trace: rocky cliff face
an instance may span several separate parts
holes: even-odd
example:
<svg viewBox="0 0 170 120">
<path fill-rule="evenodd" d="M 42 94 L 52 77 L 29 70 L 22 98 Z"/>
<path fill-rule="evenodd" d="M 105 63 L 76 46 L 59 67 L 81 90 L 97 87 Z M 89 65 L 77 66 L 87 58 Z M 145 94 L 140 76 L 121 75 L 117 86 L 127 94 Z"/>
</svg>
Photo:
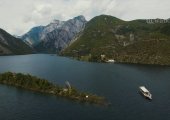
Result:
<svg viewBox="0 0 170 120">
<path fill-rule="evenodd" d="M 30 45 L 33 46 L 38 45 L 36 44 L 40 43 L 40 38 L 42 33 L 44 29 L 44 26 L 40 26 L 32 28 L 29 32 L 25 34 L 21 37 L 19 37 L 23 40 L 25 40 L 23 41 Z"/>
<path fill-rule="evenodd" d="M 32 46 L 39 52 L 49 52 L 51 53 L 60 51 L 66 47 L 82 30 L 83 32 L 86 22 L 86 18 L 85 20 L 84 16 L 80 16 L 76 17 L 67 21 L 63 21 L 55 20 L 49 24 L 50 25 L 44 26 L 36 27 L 30 30 L 29 32 L 22 36 L 22 39 L 28 43 Z"/>
</svg>

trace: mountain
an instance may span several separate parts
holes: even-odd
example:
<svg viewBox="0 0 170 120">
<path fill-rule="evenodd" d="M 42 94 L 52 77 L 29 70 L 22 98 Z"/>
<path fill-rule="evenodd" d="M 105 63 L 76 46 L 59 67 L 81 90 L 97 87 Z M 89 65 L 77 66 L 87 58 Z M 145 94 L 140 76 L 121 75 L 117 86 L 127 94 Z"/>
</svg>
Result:
<svg viewBox="0 0 170 120">
<path fill-rule="evenodd" d="M 21 40 L 19 39 L 14 37 L 5 31 L 1 29 L 0 30 L 0 55 L 4 55 L 19 54 L 28 54 L 33 53 L 33 49 L 26 44 Z"/>
<path fill-rule="evenodd" d="M 84 30 L 77 40 L 69 45 L 67 48 L 62 51 L 61 55 L 73 57 L 77 58 L 81 60 L 95 61 L 97 62 L 106 61 L 109 59 L 113 59 L 117 62 L 135 63 L 146 64 L 153 64 L 170 65 L 170 24 L 161 22 L 162 19 L 156 19 L 153 21 L 159 21 L 154 23 L 148 23 L 147 20 L 142 20 L 142 19 L 130 21 L 125 21 L 112 16 L 105 15 L 101 15 L 95 17 L 88 22 Z"/>
<path fill-rule="evenodd" d="M 24 34 L 21 38 L 22 39 L 32 46 L 39 52 L 44 52 L 55 53 L 67 47 L 67 46 L 72 40 L 76 39 L 76 36 L 81 32 L 82 32 L 85 26 L 86 22 L 86 20 L 84 16 L 78 16 L 74 18 L 67 21 L 63 21 L 55 20 L 46 26 L 40 26 L 32 28 L 28 33 Z"/>
<path fill-rule="evenodd" d="M 29 32 L 22 36 L 20 38 L 24 40 L 24 42 L 25 42 L 30 45 L 33 46 L 37 45 L 40 41 L 41 34 L 44 28 L 44 26 L 40 26 L 32 28 Z"/>
</svg>

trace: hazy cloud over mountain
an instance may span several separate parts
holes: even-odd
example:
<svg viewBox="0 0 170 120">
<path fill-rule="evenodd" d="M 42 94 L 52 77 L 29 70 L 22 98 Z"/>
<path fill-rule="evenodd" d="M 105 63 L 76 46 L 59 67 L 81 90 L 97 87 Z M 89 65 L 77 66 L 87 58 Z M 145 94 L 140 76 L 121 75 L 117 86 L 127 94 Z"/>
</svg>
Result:
<svg viewBox="0 0 170 120">
<path fill-rule="evenodd" d="M 2 28 L 13 34 L 15 34 L 19 35 L 24 33 L 34 26 L 39 25 L 45 25 L 47 24 L 54 19 L 65 20 L 69 19 L 78 15 L 84 15 L 86 18 L 88 20 L 97 15 L 103 14 L 107 14 L 118 17 L 123 19 L 128 20 L 139 18 L 169 18 L 170 16 L 170 1 L 168 0 L 161 0 L 163 1 L 157 0 L 0 0 L 0 28 Z"/>
</svg>

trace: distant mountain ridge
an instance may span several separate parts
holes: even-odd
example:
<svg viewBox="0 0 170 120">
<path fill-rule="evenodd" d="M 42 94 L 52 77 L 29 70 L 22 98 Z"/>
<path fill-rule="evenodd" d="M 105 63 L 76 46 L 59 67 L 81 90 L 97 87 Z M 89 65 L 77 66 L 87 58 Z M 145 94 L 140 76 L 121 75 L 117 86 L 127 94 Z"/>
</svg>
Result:
<svg viewBox="0 0 170 120">
<path fill-rule="evenodd" d="M 20 39 L 14 37 L 2 29 L 0 29 L 0 55 L 14 55 L 19 54 L 17 55 L 22 54 L 30 54 L 34 52 L 34 50 L 26 44 Z"/>
<path fill-rule="evenodd" d="M 84 16 L 78 16 L 74 18 L 67 21 L 63 21 L 55 20 L 46 26 L 40 26 L 32 28 L 28 33 L 24 34 L 21 38 L 22 39 L 27 43 L 32 46 L 38 51 L 36 52 L 44 52 L 55 53 L 62 50 L 62 49 L 66 48 L 69 43 L 81 32 L 82 32 L 84 28 L 87 21 L 86 20 Z"/>
<path fill-rule="evenodd" d="M 110 59 L 114 59 L 114 61 L 118 62 L 129 63 L 152 64 L 170 65 L 170 24 L 163 19 L 153 19 L 155 22 L 153 23 L 145 19 L 141 19 L 129 21 L 125 21 L 115 17 L 107 15 L 101 15 L 93 18 L 87 22 L 84 16 L 79 16 L 74 18 L 67 21 L 63 21 L 55 20 L 46 26 L 39 26 L 31 29 L 29 32 L 22 36 L 22 38 L 26 43 L 34 48 L 37 52 L 48 53 L 58 53 L 65 56 L 74 57 L 81 60 L 100 62 L 106 62 Z M 157 22 L 158 20 L 161 22 Z"/>
</svg>

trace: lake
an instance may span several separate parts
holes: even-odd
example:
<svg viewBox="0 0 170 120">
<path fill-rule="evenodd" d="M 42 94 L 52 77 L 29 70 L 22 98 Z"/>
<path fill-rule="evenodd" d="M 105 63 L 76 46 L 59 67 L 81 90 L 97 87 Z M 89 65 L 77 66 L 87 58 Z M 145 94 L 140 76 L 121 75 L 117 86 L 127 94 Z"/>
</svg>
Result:
<svg viewBox="0 0 170 120">
<path fill-rule="evenodd" d="M 9 56 L 0 56 L 0 73 L 8 71 L 26 73 L 47 79 L 52 82 L 57 84 L 64 85 L 65 81 L 69 81 L 71 85 L 77 88 L 82 91 L 93 93 L 105 97 L 108 101 L 112 103 L 111 106 L 107 107 L 79 103 L 65 99 L 54 96 L 34 92 L 4 85 L 0 85 L 0 120 L 170 120 L 170 67 L 143 65 L 117 64 L 113 64 L 93 63 L 83 62 L 75 60 L 69 58 L 61 57 L 55 55 L 43 54 L 35 54 L 31 55 Z M 149 101 L 139 94 L 139 86 L 145 85 L 151 92 L 153 96 L 153 100 Z"/>
</svg>

